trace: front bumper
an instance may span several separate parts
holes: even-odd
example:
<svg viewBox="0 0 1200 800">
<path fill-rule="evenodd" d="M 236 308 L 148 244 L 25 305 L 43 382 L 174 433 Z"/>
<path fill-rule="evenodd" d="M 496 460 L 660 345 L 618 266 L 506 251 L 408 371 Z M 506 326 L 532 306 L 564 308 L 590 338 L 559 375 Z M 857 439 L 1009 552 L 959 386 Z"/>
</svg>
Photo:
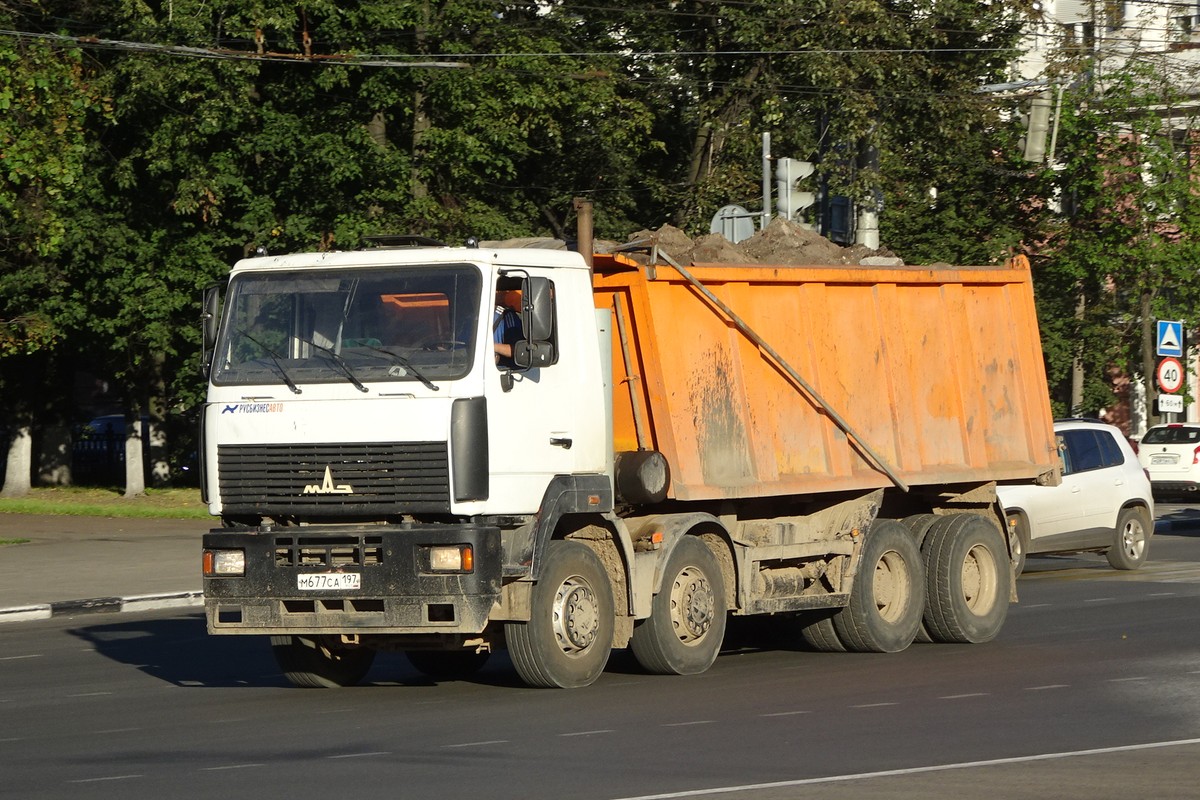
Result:
<svg viewBox="0 0 1200 800">
<path fill-rule="evenodd" d="M 501 542 L 499 528 L 468 524 L 460 525 L 396 525 L 355 527 L 321 526 L 212 531 L 203 537 L 204 550 L 242 550 L 245 554 L 244 576 L 204 576 L 205 608 L 209 633 L 302 634 L 380 634 L 481 633 L 501 592 Z M 436 572 L 429 566 L 430 547 L 470 545 L 474 562 L 470 572 Z M 300 590 L 299 575 L 358 573 L 361 585 L 355 590 Z"/>
</svg>

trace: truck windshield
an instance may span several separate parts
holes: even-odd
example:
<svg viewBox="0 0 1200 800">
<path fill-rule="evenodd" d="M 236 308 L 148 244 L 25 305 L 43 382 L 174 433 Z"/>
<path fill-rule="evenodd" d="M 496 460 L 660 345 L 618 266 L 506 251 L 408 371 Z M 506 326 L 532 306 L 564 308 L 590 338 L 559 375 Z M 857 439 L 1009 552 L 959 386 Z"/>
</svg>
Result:
<svg viewBox="0 0 1200 800">
<path fill-rule="evenodd" d="M 282 383 L 294 388 L 313 383 L 345 382 L 416 381 L 436 389 L 436 381 L 457 379 L 466 375 L 472 364 L 481 288 L 481 274 L 468 264 L 419 268 L 343 270 L 335 274 L 309 271 L 245 273 L 233 277 L 225 307 L 226 319 L 214 362 L 213 383 L 231 385 Z"/>
</svg>

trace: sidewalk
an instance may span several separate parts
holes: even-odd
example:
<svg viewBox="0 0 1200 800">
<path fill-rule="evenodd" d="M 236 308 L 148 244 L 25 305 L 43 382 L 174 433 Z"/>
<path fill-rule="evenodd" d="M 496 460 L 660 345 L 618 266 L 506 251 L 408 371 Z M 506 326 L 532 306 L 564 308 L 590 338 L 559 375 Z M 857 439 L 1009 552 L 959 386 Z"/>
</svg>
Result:
<svg viewBox="0 0 1200 800">
<path fill-rule="evenodd" d="M 217 520 L 140 519 L 0 514 L 0 539 L 28 539 L 28 543 L 0 546 L 0 623 L 45 618 L 59 614 L 202 605 L 201 534 L 220 524 Z"/>
</svg>

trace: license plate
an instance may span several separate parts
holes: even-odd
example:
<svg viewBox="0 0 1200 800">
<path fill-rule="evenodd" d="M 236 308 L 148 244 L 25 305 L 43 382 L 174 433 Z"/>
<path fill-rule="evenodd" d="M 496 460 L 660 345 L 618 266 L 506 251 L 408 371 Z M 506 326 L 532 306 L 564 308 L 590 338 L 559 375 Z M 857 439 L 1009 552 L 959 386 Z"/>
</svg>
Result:
<svg viewBox="0 0 1200 800">
<path fill-rule="evenodd" d="M 1150 461 L 1151 465 L 1159 465 L 1174 464 L 1178 463 L 1179 457 L 1178 455 L 1170 454 L 1165 454 L 1161 455 L 1152 455 Z"/>
<path fill-rule="evenodd" d="M 308 573 L 297 575 L 297 589 L 307 591 L 334 591 L 357 590 L 361 588 L 361 573 Z"/>
</svg>

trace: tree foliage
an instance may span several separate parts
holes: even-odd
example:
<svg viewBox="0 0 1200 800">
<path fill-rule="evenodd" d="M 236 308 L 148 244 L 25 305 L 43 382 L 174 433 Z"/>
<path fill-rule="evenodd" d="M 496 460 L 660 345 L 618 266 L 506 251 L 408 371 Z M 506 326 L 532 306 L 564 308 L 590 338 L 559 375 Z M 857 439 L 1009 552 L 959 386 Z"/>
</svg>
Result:
<svg viewBox="0 0 1200 800">
<path fill-rule="evenodd" d="M 727 202 L 760 209 L 762 135 L 771 134 L 773 155 L 814 161 L 818 166 L 809 188 L 882 208 L 882 241 L 909 262 L 992 263 L 1023 247 L 1037 256 L 1039 301 L 1053 378 L 1065 378 L 1082 342 L 1096 363 L 1124 363 L 1136 335 L 1135 297 L 1158 313 L 1183 313 L 1188 252 L 1179 246 L 1193 211 L 1167 180 L 1140 189 L 1136 207 L 1176 215 L 1176 235 L 1146 217 L 1133 237 L 1102 212 L 1111 174 L 1093 168 L 1104 129 L 1146 90 L 1132 86 L 1109 106 L 1072 95 L 1061 128 L 1069 170 L 1051 175 L 1017 161 L 1013 101 L 981 88 L 1006 81 L 1031 4 L 965 0 L 605 0 L 348 0 L 202 0 L 83 2 L 79 0 L 0 0 L 0 23 L 22 36 L 0 36 L 0 166 L 0 380 L 24 371 L 16 353 L 43 350 L 41 373 L 67 397 L 74 373 L 84 366 L 115 382 L 129 416 L 184 417 L 202 397 L 197 362 L 197 295 L 249 252 L 357 247 L 370 233 L 417 233 L 448 241 L 540 235 L 570 237 L 573 197 L 595 200 L 597 235 L 616 239 L 670 222 L 698 234 Z M 1071 193 L 1076 211 L 1070 225 L 1053 226 L 1055 203 Z M 1147 155 L 1162 151 L 1147 120 L 1135 137 Z M 1083 319 L 1075 314 L 1081 286 L 1088 297 Z M 1104 293 L 1108 280 L 1119 280 L 1122 292 Z"/>
<path fill-rule="evenodd" d="M 1077 65 L 1076 79 L 1064 87 L 1058 133 L 1060 170 L 1044 175 L 1043 197 L 1059 202 L 1061 213 L 1047 229 L 1037 264 L 1039 309 L 1057 412 L 1093 414 L 1114 404 L 1113 373 L 1152 377 L 1155 365 L 1153 325 L 1157 319 L 1185 319 L 1185 328 L 1194 329 L 1200 321 L 1195 312 L 1200 293 L 1195 264 L 1200 263 L 1200 218 L 1194 180 L 1197 117 L 1184 103 L 1182 76 L 1173 72 L 1167 59 L 1141 57 L 1130 60 L 1121 70 L 1097 79 L 1089 63 Z M 1149 401 L 1154 399 L 1153 381 L 1146 380 Z"/>
</svg>

